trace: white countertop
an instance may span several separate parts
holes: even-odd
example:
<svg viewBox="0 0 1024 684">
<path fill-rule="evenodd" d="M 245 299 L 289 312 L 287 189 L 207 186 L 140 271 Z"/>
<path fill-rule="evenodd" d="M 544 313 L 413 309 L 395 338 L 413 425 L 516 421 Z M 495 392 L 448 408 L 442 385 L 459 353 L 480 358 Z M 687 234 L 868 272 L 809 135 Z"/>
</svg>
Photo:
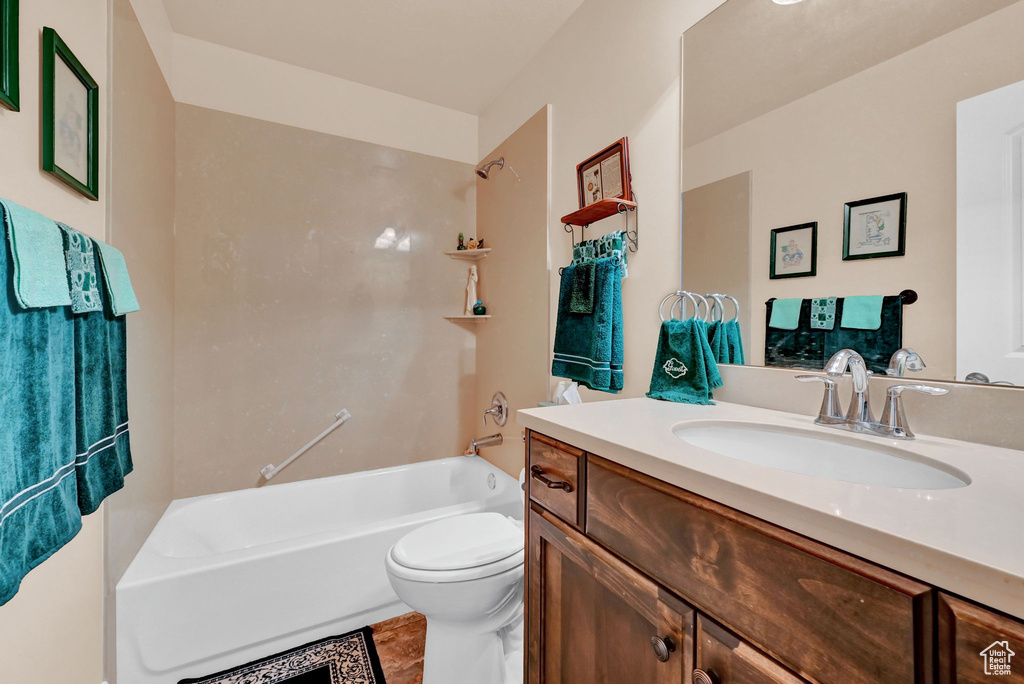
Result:
<svg viewBox="0 0 1024 684">
<path fill-rule="evenodd" d="M 915 440 L 895 440 L 840 431 L 812 424 L 814 417 L 721 402 L 714 406 L 696 406 L 639 398 L 523 410 L 516 414 L 521 425 L 695 493 L 952 592 L 1024 619 L 1024 452 L 921 435 Z M 770 468 L 715 454 L 684 442 L 672 432 L 688 421 L 740 421 L 818 431 L 824 439 L 834 434 L 871 443 L 890 445 L 947 464 L 968 474 L 972 482 L 965 487 L 940 490 L 916 490 L 848 483 Z"/>
</svg>

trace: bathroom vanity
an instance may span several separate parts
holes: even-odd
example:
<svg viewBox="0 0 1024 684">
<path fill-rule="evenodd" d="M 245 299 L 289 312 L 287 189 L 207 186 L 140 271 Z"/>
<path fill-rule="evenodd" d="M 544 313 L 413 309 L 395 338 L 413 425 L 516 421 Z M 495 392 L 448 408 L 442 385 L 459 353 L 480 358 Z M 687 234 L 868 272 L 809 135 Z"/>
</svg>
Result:
<svg viewBox="0 0 1024 684">
<path fill-rule="evenodd" d="M 820 440 L 824 455 L 835 437 L 802 416 L 727 404 L 706 408 L 635 399 L 519 412 L 519 422 L 528 428 L 527 680 L 529 684 L 637 684 L 803 682 L 985 682 L 1001 662 L 999 651 L 1020 653 L 1001 681 L 1024 682 L 1024 563 L 1020 530 L 1022 507 L 1007 481 L 1024 473 L 1024 453 L 922 437 L 893 452 L 899 459 L 930 464 L 969 483 L 930 489 L 859 484 L 750 463 L 689 444 L 681 438 L 689 424 L 705 428 L 711 420 L 727 426 L 806 435 Z M 896 450 L 892 439 L 842 435 L 838 440 L 884 450 Z"/>
</svg>

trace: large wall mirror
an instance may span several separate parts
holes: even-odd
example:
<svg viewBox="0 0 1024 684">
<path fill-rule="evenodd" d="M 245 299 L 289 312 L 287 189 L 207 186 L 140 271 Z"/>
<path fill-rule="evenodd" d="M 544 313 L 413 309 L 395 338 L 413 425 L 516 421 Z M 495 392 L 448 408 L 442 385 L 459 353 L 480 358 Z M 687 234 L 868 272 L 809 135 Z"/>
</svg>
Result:
<svg viewBox="0 0 1024 684">
<path fill-rule="evenodd" d="M 820 370 L 833 351 L 850 346 L 863 354 L 873 371 L 885 373 L 896 350 L 909 347 L 917 353 L 891 368 L 913 378 L 1024 384 L 1024 85 L 1024 0 L 808 0 L 784 5 L 770 0 L 728 0 L 683 36 L 683 287 L 695 293 L 728 293 L 740 300 L 747 364 Z"/>
</svg>

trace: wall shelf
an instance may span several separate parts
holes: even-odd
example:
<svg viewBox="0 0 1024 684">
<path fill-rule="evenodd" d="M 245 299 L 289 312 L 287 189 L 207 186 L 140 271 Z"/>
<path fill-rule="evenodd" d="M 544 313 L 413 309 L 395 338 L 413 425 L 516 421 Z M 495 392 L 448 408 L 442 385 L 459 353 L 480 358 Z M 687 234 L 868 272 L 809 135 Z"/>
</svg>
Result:
<svg viewBox="0 0 1024 684">
<path fill-rule="evenodd" d="M 637 209 L 637 202 L 613 198 L 600 200 L 583 208 L 562 217 L 561 220 L 564 225 L 587 226 L 595 222 L 628 211 Z M 625 208 L 620 210 L 620 206 Z"/>
<path fill-rule="evenodd" d="M 492 248 L 479 248 L 475 249 L 471 249 L 451 251 L 445 251 L 444 253 L 453 259 L 471 261 L 476 261 L 487 257 Z"/>
<path fill-rule="evenodd" d="M 456 322 L 457 321 L 465 321 L 483 319 L 489 319 L 492 315 L 486 314 L 484 315 L 473 315 L 447 316 L 443 317 L 450 321 Z"/>
</svg>

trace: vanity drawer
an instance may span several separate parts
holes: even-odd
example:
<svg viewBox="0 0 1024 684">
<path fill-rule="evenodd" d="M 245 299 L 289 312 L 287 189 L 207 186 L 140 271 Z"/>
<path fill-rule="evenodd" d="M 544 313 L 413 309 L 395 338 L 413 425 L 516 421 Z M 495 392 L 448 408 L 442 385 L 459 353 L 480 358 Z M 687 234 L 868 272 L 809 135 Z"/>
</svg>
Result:
<svg viewBox="0 0 1024 684">
<path fill-rule="evenodd" d="M 929 587 L 770 524 L 610 462 L 588 456 L 586 533 L 622 556 L 705 613 L 734 630 L 803 677 L 819 682 L 872 683 L 931 682 L 934 672 L 932 661 L 932 598 Z"/>
<path fill-rule="evenodd" d="M 940 593 L 938 610 L 939 654 L 939 684 L 990 682 L 994 680 L 1011 684 L 1024 684 L 1024 623 L 992 612 L 962 600 Z M 1009 673 L 995 674 L 1008 656 Z M 986 651 L 992 655 L 991 664 L 982 654 Z M 986 675 L 986 665 L 991 673 Z"/>
<path fill-rule="evenodd" d="M 715 684 L 806 684 L 806 681 L 795 675 L 783 666 L 758 651 L 752 646 L 702 615 L 697 619 L 696 667 L 708 674 L 708 679 Z M 700 682 L 699 677 L 694 677 L 691 681 Z"/>
<path fill-rule="evenodd" d="M 582 471 L 585 467 L 584 452 L 576 448 L 531 431 L 529 441 L 528 474 L 528 489 L 530 498 L 562 519 L 580 528 L 583 520 L 579 508 L 581 487 L 583 482 Z"/>
</svg>

